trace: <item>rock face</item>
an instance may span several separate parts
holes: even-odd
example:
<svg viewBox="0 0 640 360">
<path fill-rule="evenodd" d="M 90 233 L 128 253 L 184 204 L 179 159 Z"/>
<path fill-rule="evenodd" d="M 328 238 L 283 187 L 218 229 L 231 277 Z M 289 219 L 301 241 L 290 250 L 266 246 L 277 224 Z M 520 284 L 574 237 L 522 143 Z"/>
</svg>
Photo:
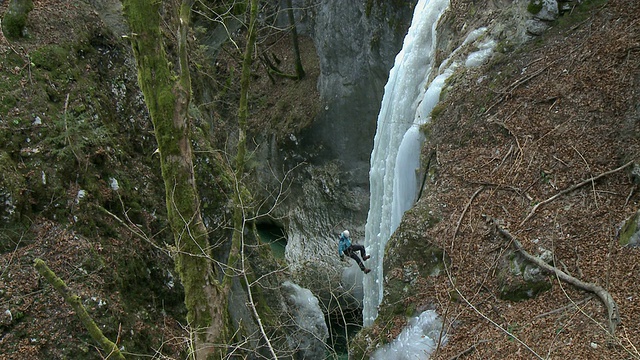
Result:
<svg viewBox="0 0 640 360">
<path fill-rule="evenodd" d="M 371 1 L 364 2 L 319 0 L 294 1 L 296 21 L 299 34 L 311 37 L 315 45 L 320 65 L 318 85 L 322 106 L 313 123 L 299 134 L 291 137 L 285 146 L 272 144 L 261 156 L 274 168 L 283 163 L 286 169 L 288 161 L 306 162 L 292 173 L 293 180 L 288 197 L 275 211 L 274 217 L 287 218 L 281 224 L 287 235 L 286 259 L 295 275 L 299 270 L 301 277 L 308 277 L 309 261 L 324 264 L 313 268 L 341 268 L 337 255 L 337 235 L 345 228 L 353 232 L 355 241 L 362 241 L 369 202 L 368 176 L 370 156 L 379 108 L 388 74 L 410 23 L 415 1 L 399 6 Z M 270 172 L 264 170 L 259 182 L 269 182 Z"/>
<path fill-rule="evenodd" d="M 372 149 L 377 117 L 388 73 L 399 50 L 410 23 L 415 1 L 396 6 L 382 2 L 367 1 L 363 2 L 320 0 L 310 8 L 309 34 L 313 39 L 319 56 L 321 72 L 318 84 L 323 110 L 317 117 L 312 126 L 303 136 L 302 141 L 309 146 L 315 147 L 319 146 L 325 149 L 325 156 L 331 159 L 339 159 L 347 170 L 353 171 L 351 176 L 355 185 L 367 188 L 369 165 L 369 157 Z"/>
<path fill-rule="evenodd" d="M 319 359 L 324 357 L 325 353 L 325 346 L 324 342 L 328 337 L 328 329 L 324 319 L 323 313 L 318 303 L 318 299 L 307 289 L 302 288 L 296 284 L 287 281 L 282 285 L 282 289 L 285 293 L 286 302 L 296 326 L 292 327 L 296 330 L 288 336 L 288 342 L 291 349 L 295 349 L 296 354 L 293 358 L 308 359 Z"/>
<path fill-rule="evenodd" d="M 363 2 L 319 0 L 300 0 L 293 3 L 299 33 L 312 38 L 316 48 L 320 66 L 318 88 L 320 95 L 321 109 L 311 124 L 298 134 L 292 135 L 286 144 L 272 142 L 260 156 L 273 168 L 292 168 L 291 162 L 304 163 L 291 174 L 293 179 L 289 197 L 274 211 L 274 218 L 287 219 L 277 222 L 287 235 L 286 259 L 296 281 L 304 281 L 300 277 L 308 276 L 309 262 L 320 262 L 312 268 L 341 267 L 336 258 L 336 237 L 344 228 L 352 231 L 355 239 L 363 243 L 364 230 L 369 204 L 369 166 L 378 113 L 387 78 L 411 21 L 416 1 L 399 5 L 386 2 L 367 1 Z M 494 2 L 478 17 L 463 23 L 449 18 L 446 25 L 439 29 L 441 41 L 437 46 L 444 53 L 450 52 L 473 28 L 491 24 L 491 35 L 513 46 L 532 38 L 525 21 L 536 19 L 535 15 L 527 11 L 527 4 L 522 2 Z M 264 168 L 263 175 L 257 182 L 268 183 L 271 172 Z M 555 7 L 544 2 L 544 9 Z"/>
</svg>

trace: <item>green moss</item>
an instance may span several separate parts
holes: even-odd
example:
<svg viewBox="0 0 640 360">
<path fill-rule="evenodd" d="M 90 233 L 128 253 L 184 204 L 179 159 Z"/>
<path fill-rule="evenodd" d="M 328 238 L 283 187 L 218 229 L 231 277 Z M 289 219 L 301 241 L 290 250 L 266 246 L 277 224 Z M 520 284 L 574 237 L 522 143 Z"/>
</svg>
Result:
<svg viewBox="0 0 640 360">
<path fill-rule="evenodd" d="M 620 231 L 619 240 L 619 244 L 622 246 L 626 246 L 630 244 L 634 244 L 638 242 L 638 237 L 640 216 L 640 212 L 638 212 L 627 220 L 624 225 Z"/>
<path fill-rule="evenodd" d="M 8 8 L 2 20 L 2 29 L 5 36 L 10 39 L 17 39 L 23 36 L 25 27 L 27 23 L 28 14 L 33 8 L 33 4 L 32 0 L 11 0 Z"/>
<path fill-rule="evenodd" d="M 530 0 L 530 1 L 527 7 L 527 11 L 532 14 L 537 14 L 542 10 L 543 6 L 543 0 Z"/>
<path fill-rule="evenodd" d="M 444 102 L 440 101 L 432 110 L 431 115 L 432 120 L 433 120 L 437 119 L 440 114 L 442 114 L 446 108 L 446 104 Z"/>
<path fill-rule="evenodd" d="M 550 289 L 551 289 L 551 283 L 547 281 L 535 281 L 531 282 L 523 282 L 510 285 L 506 285 L 501 288 L 500 289 L 499 297 L 504 300 L 507 300 L 517 302 L 534 298 L 541 293 Z"/>
<path fill-rule="evenodd" d="M 609 1 L 607 0 L 585 0 L 580 2 L 573 7 L 570 12 L 559 17 L 556 21 L 556 27 L 558 31 L 567 31 L 568 28 L 570 31 L 574 31 L 573 26 L 584 21 L 592 16 L 592 12 L 593 10 L 603 6 Z"/>
<path fill-rule="evenodd" d="M 68 67 L 71 60 L 69 50 L 60 45 L 54 44 L 49 44 L 31 53 L 30 56 L 32 62 L 37 68 L 41 68 L 49 71 L 53 71 L 63 67 Z"/>
</svg>

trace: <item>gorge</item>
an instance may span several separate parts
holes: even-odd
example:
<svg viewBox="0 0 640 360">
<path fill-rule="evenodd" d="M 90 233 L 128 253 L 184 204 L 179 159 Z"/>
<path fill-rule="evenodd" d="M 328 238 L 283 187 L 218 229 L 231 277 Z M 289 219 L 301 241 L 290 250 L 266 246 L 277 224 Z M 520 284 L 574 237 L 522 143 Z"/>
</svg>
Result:
<svg viewBox="0 0 640 360">
<path fill-rule="evenodd" d="M 216 18 L 218 2 L 195 2 L 188 42 L 193 99 L 188 109 L 195 175 L 203 220 L 209 235 L 211 261 L 228 296 L 220 302 L 227 322 L 227 342 L 215 345 L 229 357 L 382 359 L 418 356 L 436 358 L 637 358 L 637 240 L 640 85 L 638 2 L 622 0 L 484 0 L 355 1 L 293 0 L 292 5 L 306 77 L 296 80 L 287 76 L 294 71 L 286 1 L 261 1 L 261 30 L 251 70 L 247 171 L 230 176 L 238 141 L 237 102 L 242 49 L 245 41 L 244 7 L 235 2 L 229 18 Z M 43 259 L 74 291 L 107 337 L 117 342 L 126 357 L 188 358 L 200 330 L 189 327 L 183 283 L 174 265 L 179 251 L 168 230 L 165 194 L 154 131 L 136 76 L 130 40 L 140 35 L 129 32 L 118 0 L 69 1 L 35 1 L 22 38 L 1 39 L 0 164 L 0 226 L 0 352 L 8 358 L 96 359 L 104 357 L 62 298 L 33 270 L 34 259 Z M 599 298 L 524 259 L 523 251 L 570 275 L 608 291 L 620 311 L 620 319 L 611 319 Z M 364 276 L 352 261 L 342 263 L 337 255 L 337 235 L 346 228 L 371 254 L 372 273 Z M 162 31 L 172 71 L 178 75 L 175 4 L 164 2 Z M 241 229 L 232 227 L 234 183 L 242 186 L 248 195 Z M 227 262 L 239 233 L 242 267 Z"/>
</svg>

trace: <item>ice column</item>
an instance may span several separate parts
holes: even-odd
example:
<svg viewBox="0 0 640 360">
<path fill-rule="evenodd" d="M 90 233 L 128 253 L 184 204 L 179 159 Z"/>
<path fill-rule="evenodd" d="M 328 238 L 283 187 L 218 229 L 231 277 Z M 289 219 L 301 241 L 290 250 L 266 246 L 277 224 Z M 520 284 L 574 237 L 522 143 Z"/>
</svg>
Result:
<svg viewBox="0 0 640 360">
<path fill-rule="evenodd" d="M 370 326 L 378 315 L 378 306 L 382 300 L 383 272 L 382 266 L 385 247 L 389 238 L 398 226 L 403 213 L 412 206 L 416 196 L 417 183 L 415 171 L 419 164 L 419 151 L 422 141 L 418 126 L 424 122 L 437 100 L 430 107 L 424 102 L 428 82 L 433 71 L 436 39 L 436 26 L 440 17 L 449 5 L 449 0 L 419 0 L 415 8 L 411 26 L 404 40 L 403 48 L 397 56 L 384 91 L 371 158 L 370 181 L 370 207 L 365 232 L 365 245 L 372 256 L 371 261 L 372 272 L 364 277 L 363 321 L 365 326 Z M 406 153 L 413 153 L 415 157 L 406 157 Z M 405 133 L 411 128 L 409 132 L 405 139 Z"/>
</svg>

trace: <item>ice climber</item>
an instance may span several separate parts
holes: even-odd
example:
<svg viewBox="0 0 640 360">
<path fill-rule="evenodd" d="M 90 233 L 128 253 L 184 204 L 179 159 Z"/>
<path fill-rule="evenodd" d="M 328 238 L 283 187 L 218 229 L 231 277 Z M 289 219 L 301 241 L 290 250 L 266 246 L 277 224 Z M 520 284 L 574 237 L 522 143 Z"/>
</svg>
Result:
<svg viewBox="0 0 640 360">
<path fill-rule="evenodd" d="M 361 245 L 357 244 L 352 244 L 350 237 L 350 234 L 348 230 L 344 230 L 340 235 L 339 240 L 339 244 L 338 248 L 341 261 L 344 260 L 344 256 L 345 254 L 355 260 L 360 268 L 365 274 L 369 273 L 371 269 L 364 267 L 363 261 L 369 260 L 370 256 L 366 254 L 365 247 Z M 359 250 L 362 260 L 356 255 Z"/>
</svg>

